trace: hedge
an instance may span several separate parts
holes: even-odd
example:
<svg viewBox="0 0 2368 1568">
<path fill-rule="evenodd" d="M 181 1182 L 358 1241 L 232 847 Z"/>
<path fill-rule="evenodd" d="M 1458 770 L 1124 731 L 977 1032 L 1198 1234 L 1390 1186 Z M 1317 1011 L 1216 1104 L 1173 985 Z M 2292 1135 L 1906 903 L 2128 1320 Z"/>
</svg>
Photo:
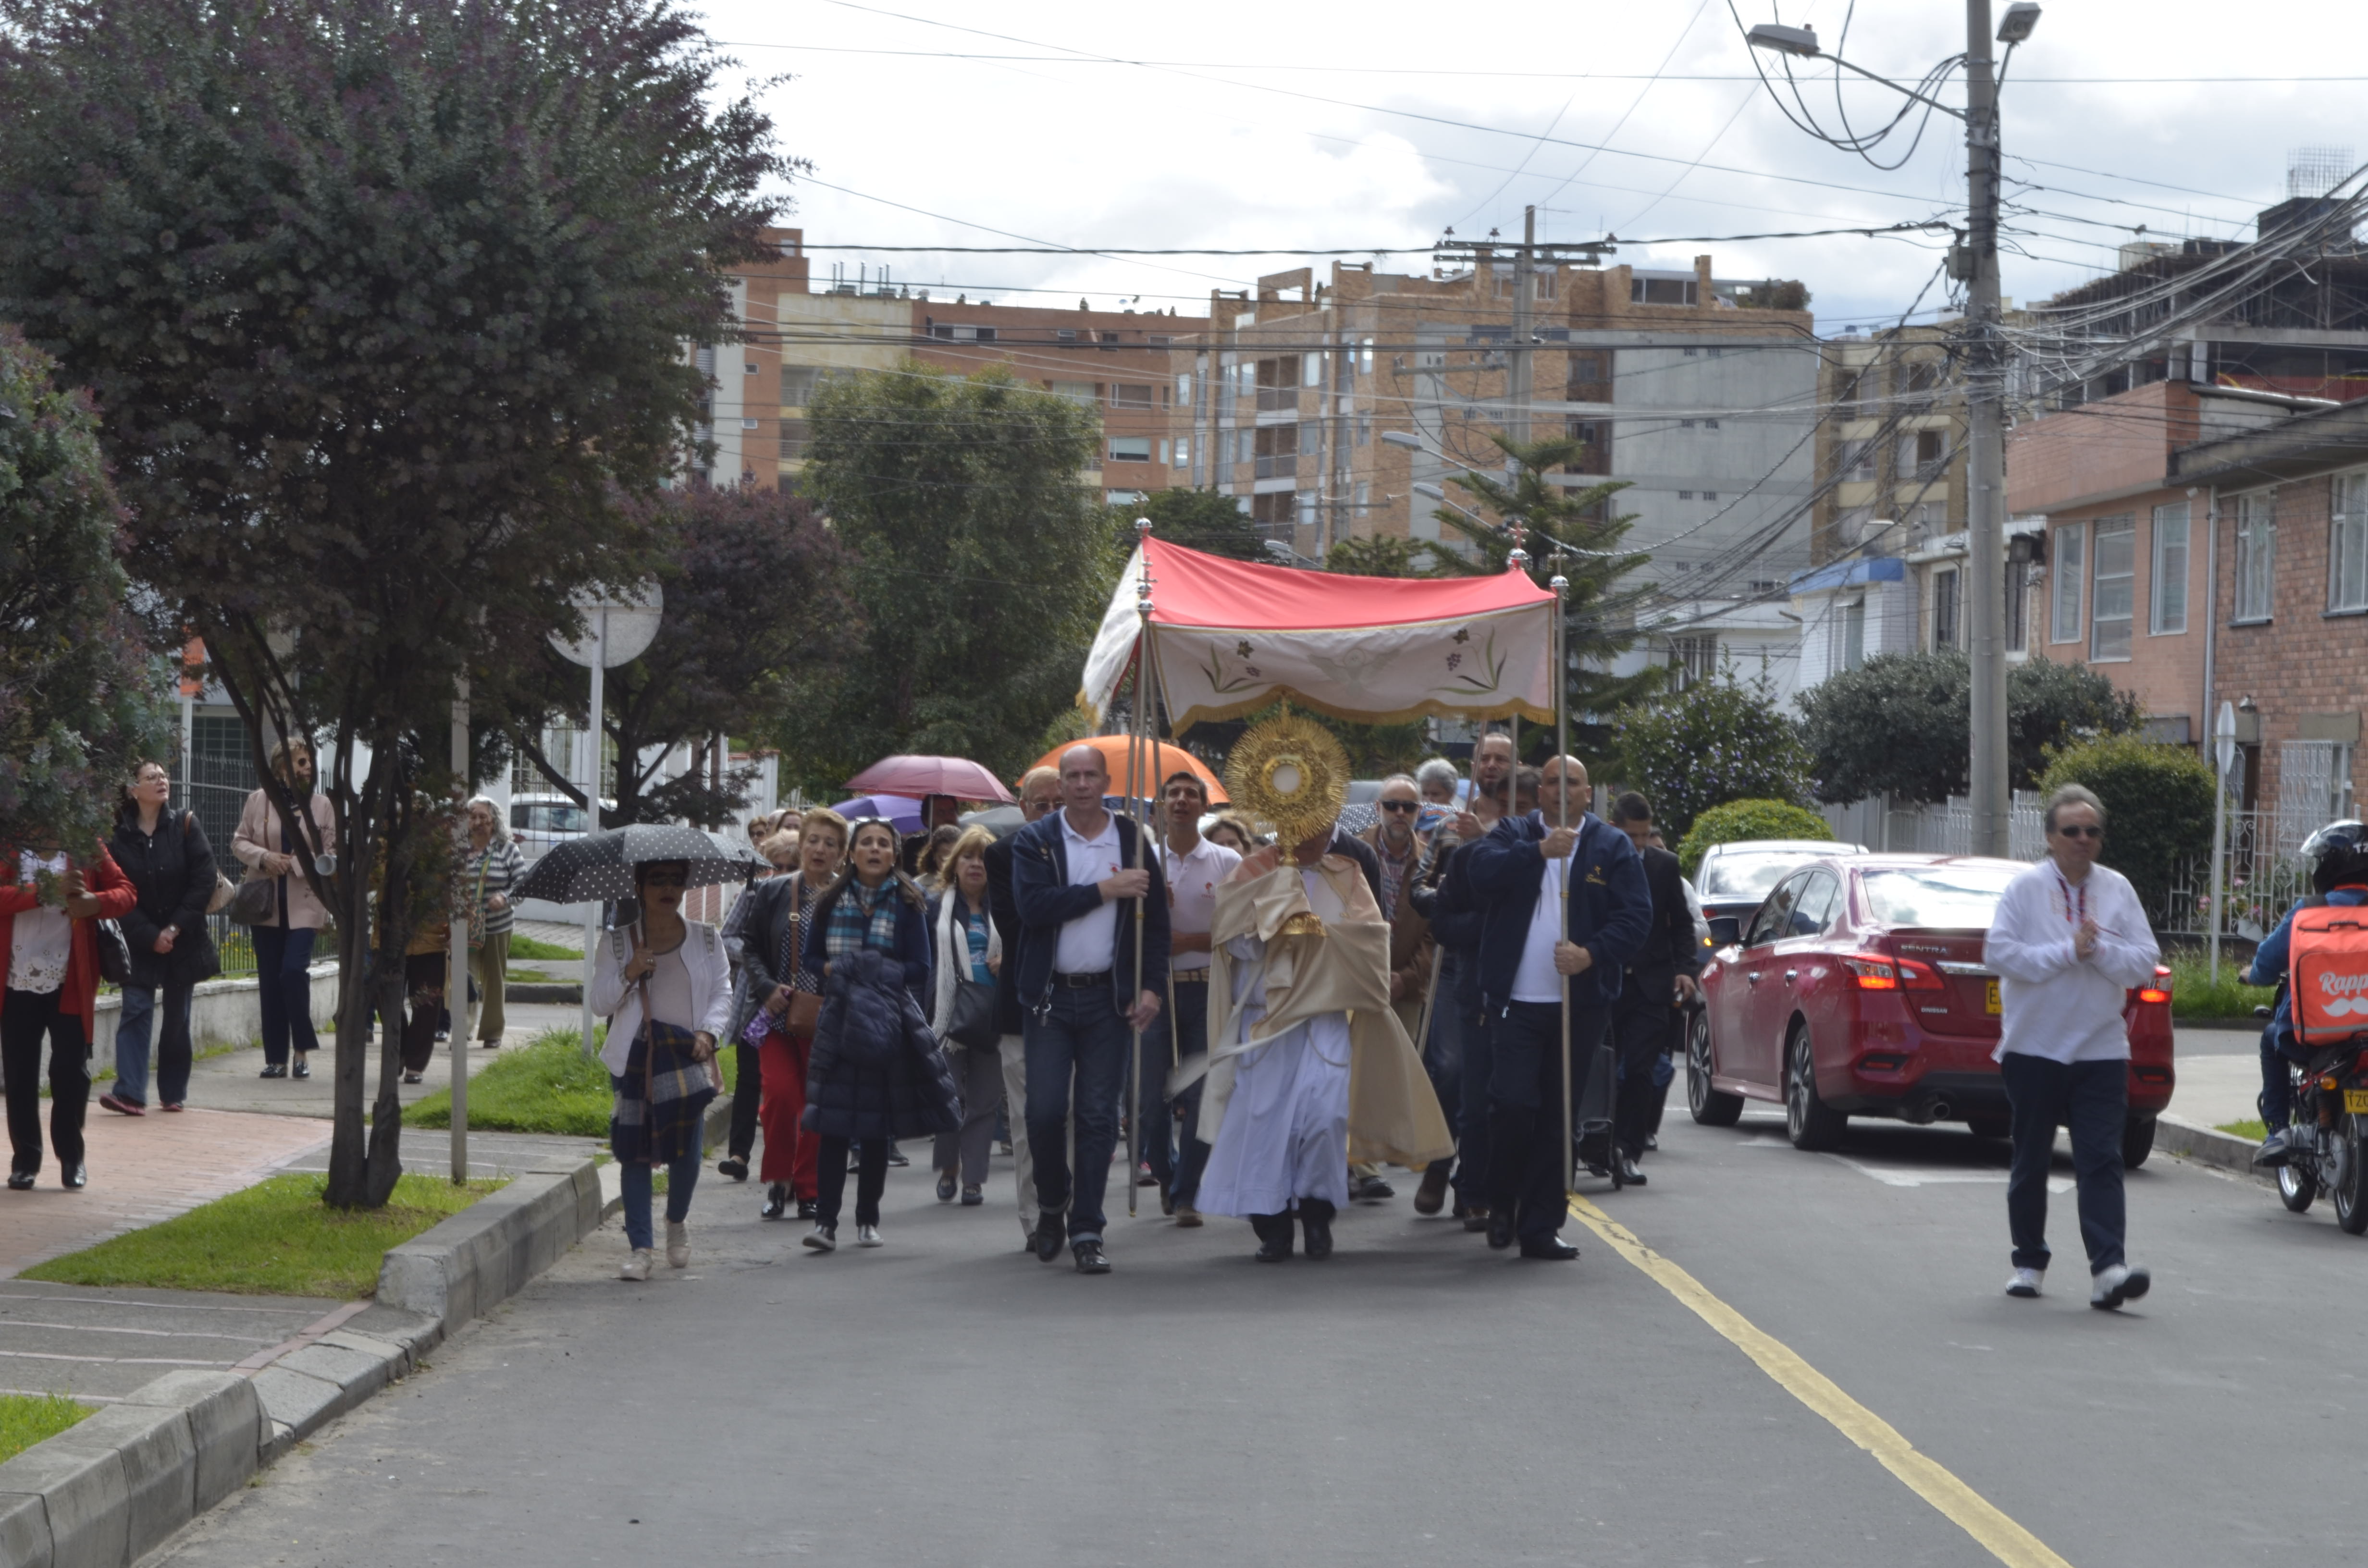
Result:
<svg viewBox="0 0 2368 1568">
<path fill-rule="evenodd" d="M 1835 835 L 1823 816 L 1784 801 L 1767 800 L 1741 800 L 1711 808 L 1699 815 L 1680 844 L 1679 852 L 1684 872 L 1692 877 L 1707 849 L 1718 844 L 1761 839 L 1833 839 Z"/>
<path fill-rule="evenodd" d="M 2052 752 L 2039 786 L 2043 800 L 2063 785 L 2078 783 L 2092 790 L 2105 805 L 2107 828 L 2100 861 L 2127 876 L 2152 918 L 2158 919 L 2162 902 L 2177 872 L 2188 862 L 2209 855 L 2213 821 L 2213 778 L 2206 765 L 2187 748 L 2124 734 L 2096 739 Z"/>
</svg>

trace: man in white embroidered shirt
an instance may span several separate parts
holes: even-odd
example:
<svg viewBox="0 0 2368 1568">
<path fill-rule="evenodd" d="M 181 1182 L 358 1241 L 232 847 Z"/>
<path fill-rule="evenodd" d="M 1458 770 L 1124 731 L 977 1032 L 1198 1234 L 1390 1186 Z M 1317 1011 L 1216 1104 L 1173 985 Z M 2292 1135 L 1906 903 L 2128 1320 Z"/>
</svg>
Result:
<svg viewBox="0 0 2368 1568">
<path fill-rule="evenodd" d="M 2021 1298 L 2037 1297 L 2050 1256 L 2045 1239 L 2046 1187 L 2058 1124 L 2070 1131 L 2079 1219 L 2092 1278 L 2091 1306 L 2112 1310 L 2147 1293 L 2151 1277 L 2125 1263 L 2122 1142 L 2127 1107 L 2126 991 L 2152 978 L 2159 955 L 2145 911 L 2126 878 L 2097 863 L 2105 826 L 2103 803 L 2086 788 L 2067 784 L 2051 796 L 2044 814 L 2048 856 L 2009 884 L 1997 907 L 1985 946 L 1985 961 L 2000 978 L 2002 1036 L 1997 1054 L 2012 1116 L 2012 1160 L 2008 1199 L 2014 1272 L 2007 1293 Z"/>
</svg>

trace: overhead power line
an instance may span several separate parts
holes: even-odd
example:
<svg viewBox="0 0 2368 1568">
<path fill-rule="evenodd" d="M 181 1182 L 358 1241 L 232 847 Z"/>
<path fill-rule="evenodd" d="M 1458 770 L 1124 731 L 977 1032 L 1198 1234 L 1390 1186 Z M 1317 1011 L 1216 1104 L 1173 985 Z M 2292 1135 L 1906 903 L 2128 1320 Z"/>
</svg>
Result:
<svg viewBox="0 0 2368 1568">
<path fill-rule="evenodd" d="M 1192 247 L 1130 247 L 1096 244 L 1016 246 L 923 245 L 919 244 L 807 244 L 802 247 L 807 251 L 988 255 L 1087 255 L 1108 256 L 1302 256 L 1320 257 L 1433 254 L 1443 241 L 1423 245 L 1326 247 L 1285 245 L 1249 248 Z M 1803 231 L 1790 231 L 1720 235 L 1679 235 L 1639 239 L 1609 236 L 1601 244 L 1647 246 L 1680 244 L 1717 244 L 1850 235 L 1873 236 L 1903 233 L 1952 230 L 1963 225 L 1947 220 L 1931 219 Z M 1453 244 L 1487 245 L 1491 241 L 1457 241 Z M 1517 248 L 1512 242 L 1495 242 L 1508 251 Z"/>
</svg>

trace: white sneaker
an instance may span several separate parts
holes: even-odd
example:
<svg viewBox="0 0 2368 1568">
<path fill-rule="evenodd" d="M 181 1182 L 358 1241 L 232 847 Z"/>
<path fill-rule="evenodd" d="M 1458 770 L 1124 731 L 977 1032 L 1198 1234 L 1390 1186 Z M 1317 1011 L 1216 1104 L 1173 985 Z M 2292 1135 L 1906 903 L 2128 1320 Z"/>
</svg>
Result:
<svg viewBox="0 0 2368 1568">
<path fill-rule="evenodd" d="M 878 1226 L 873 1224 L 859 1224 L 857 1241 L 859 1247 L 876 1248 L 884 1244 Z"/>
<path fill-rule="evenodd" d="M 651 1248 L 634 1248 L 620 1270 L 619 1278 L 627 1281 L 646 1282 L 653 1277 L 654 1255 Z"/>
<path fill-rule="evenodd" d="M 2018 1267 L 2005 1290 L 2009 1296 L 2020 1299 L 2034 1299 L 2040 1295 L 2044 1276 L 2044 1270 Z"/>
<path fill-rule="evenodd" d="M 2124 1265 L 2114 1265 L 2093 1276 L 2091 1306 L 2099 1310 L 2115 1310 L 2128 1301 L 2143 1298 L 2150 1288 L 2150 1273 L 2143 1267 L 2134 1268 Z"/>
<path fill-rule="evenodd" d="M 667 1221 L 666 1224 L 667 1263 L 671 1267 L 678 1269 L 686 1268 L 689 1261 L 689 1245 L 686 1222 Z"/>
<path fill-rule="evenodd" d="M 803 1241 L 803 1246 L 825 1254 L 836 1250 L 836 1228 L 817 1221 Z"/>
</svg>

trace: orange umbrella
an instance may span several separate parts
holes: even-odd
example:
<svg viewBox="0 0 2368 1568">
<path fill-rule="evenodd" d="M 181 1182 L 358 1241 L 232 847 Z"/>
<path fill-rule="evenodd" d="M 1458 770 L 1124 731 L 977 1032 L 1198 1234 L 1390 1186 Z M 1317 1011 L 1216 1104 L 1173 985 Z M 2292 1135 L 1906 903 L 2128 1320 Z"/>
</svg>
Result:
<svg viewBox="0 0 2368 1568">
<path fill-rule="evenodd" d="M 1093 747 L 1103 756 L 1111 780 L 1110 794 L 1121 797 L 1149 798 L 1166 778 L 1179 770 L 1190 770 L 1204 783 L 1212 804 L 1226 803 L 1229 799 L 1216 775 L 1200 759 L 1181 747 L 1167 742 L 1151 742 L 1155 750 L 1146 767 L 1147 778 L 1136 788 L 1128 776 L 1129 747 L 1134 747 L 1138 761 L 1143 758 L 1142 743 L 1123 734 L 1094 737 L 1056 746 L 1032 766 L 1058 767 L 1062 754 L 1080 744 Z"/>
</svg>

